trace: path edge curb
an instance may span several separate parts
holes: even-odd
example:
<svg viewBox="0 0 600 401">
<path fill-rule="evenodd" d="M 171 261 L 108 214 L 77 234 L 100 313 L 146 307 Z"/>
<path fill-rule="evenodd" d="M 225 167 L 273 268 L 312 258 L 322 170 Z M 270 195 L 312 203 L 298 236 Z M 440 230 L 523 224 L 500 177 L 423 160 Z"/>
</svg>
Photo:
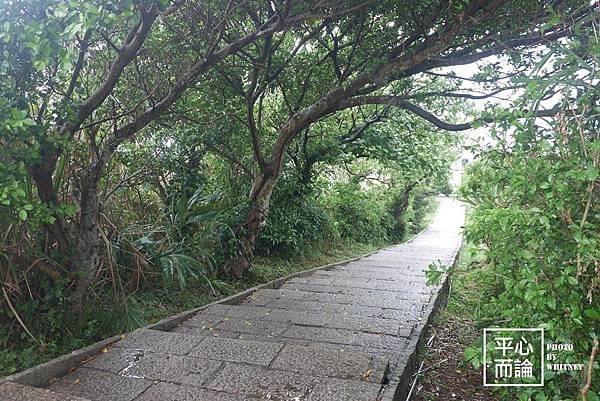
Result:
<svg viewBox="0 0 600 401">
<path fill-rule="evenodd" d="M 406 349 L 408 352 L 402 355 L 398 360 L 396 365 L 398 370 L 392 372 L 393 376 L 390 380 L 382 389 L 380 396 L 379 401 L 405 401 L 411 387 L 413 377 L 416 372 L 420 353 L 425 346 L 427 330 L 431 324 L 438 310 L 446 305 L 449 293 L 449 283 L 451 272 L 447 272 L 444 276 L 441 286 L 434 296 L 433 302 L 430 302 L 428 307 L 425 312 L 424 317 L 415 328 L 407 345 Z M 456 249 L 454 258 L 450 267 L 453 268 L 457 266 L 464 243 L 464 238 Z"/>
</svg>

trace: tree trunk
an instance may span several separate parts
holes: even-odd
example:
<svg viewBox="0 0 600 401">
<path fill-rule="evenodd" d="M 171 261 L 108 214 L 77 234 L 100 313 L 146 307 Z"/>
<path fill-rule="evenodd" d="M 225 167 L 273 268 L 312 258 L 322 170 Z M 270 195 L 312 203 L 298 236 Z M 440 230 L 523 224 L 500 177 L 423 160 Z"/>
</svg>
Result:
<svg viewBox="0 0 600 401">
<path fill-rule="evenodd" d="M 417 182 L 409 182 L 404 189 L 402 194 L 399 200 L 396 204 L 394 208 L 394 216 L 396 224 L 396 231 L 399 236 L 404 236 L 406 225 L 406 223 L 404 219 L 404 215 L 408 207 L 410 198 L 410 194 L 414 188 L 417 184 Z"/>
<path fill-rule="evenodd" d="M 256 179 L 253 185 L 251 196 L 251 208 L 245 220 L 236 231 L 240 237 L 240 245 L 237 256 L 229 265 L 228 269 L 230 274 L 235 278 L 241 278 L 244 273 L 250 268 L 250 259 L 253 253 L 254 248 L 261 232 L 265 225 L 269 210 L 270 201 L 277 178 L 275 174 L 269 172 L 269 167 L 265 172 Z"/>
<path fill-rule="evenodd" d="M 80 204 L 80 214 L 79 221 L 76 227 L 68 226 L 61 216 L 56 216 L 55 222 L 46 226 L 61 252 L 68 260 L 69 269 L 75 277 L 75 287 L 71 295 L 72 308 L 75 313 L 80 315 L 83 310 L 87 291 L 92 283 L 100 260 L 99 253 L 100 229 L 98 222 L 99 206 L 98 191 L 99 175 L 102 170 L 96 164 L 89 167 L 88 174 L 83 175 Z M 55 157 L 44 158 L 41 163 L 31 166 L 29 172 L 35 182 L 40 200 L 52 208 L 58 205 L 58 200 L 54 191 L 52 178 L 56 162 Z"/>
<path fill-rule="evenodd" d="M 93 179 L 87 179 L 83 186 L 80 203 L 80 216 L 77 231 L 77 236 L 74 240 L 74 254 L 72 260 L 73 267 L 77 275 L 75 287 L 71 297 L 72 305 L 75 312 L 81 314 L 84 308 L 87 292 L 93 282 L 95 274 L 100 262 L 100 254 L 99 250 L 100 242 L 100 228 L 98 222 L 99 209 L 98 188 L 98 181 Z"/>
<path fill-rule="evenodd" d="M 322 101 L 297 113 L 289 119 L 279 131 L 278 137 L 272 149 L 270 161 L 261 169 L 261 173 L 254 181 L 251 193 L 251 209 L 243 223 L 236 232 L 241 242 L 238 254 L 228 267 L 229 274 L 236 278 L 240 278 L 250 268 L 250 259 L 259 236 L 266 223 L 269 210 L 269 205 L 273 190 L 281 170 L 285 152 L 289 145 L 298 134 L 312 123 L 322 113 L 331 107 L 331 103 Z"/>
<path fill-rule="evenodd" d="M 42 157 L 40 162 L 29 167 L 28 171 L 36 187 L 39 199 L 51 209 L 59 204 L 54 190 L 53 175 L 59 155 L 58 152 L 42 151 Z M 44 227 L 51 238 L 50 247 L 53 243 L 57 243 L 59 248 L 63 250 L 68 250 L 70 244 L 68 231 L 61 216 L 54 216 L 55 220 L 53 224 L 48 224 Z"/>
</svg>

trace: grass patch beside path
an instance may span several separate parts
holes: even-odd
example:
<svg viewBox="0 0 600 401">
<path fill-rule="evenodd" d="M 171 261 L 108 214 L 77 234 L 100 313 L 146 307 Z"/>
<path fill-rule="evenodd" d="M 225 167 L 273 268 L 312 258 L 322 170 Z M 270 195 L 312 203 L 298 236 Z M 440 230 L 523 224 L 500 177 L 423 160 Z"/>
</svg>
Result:
<svg viewBox="0 0 600 401">
<path fill-rule="evenodd" d="M 193 283 L 181 290 L 156 290 L 136 295 L 136 299 L 141 300 L 145 319 L 151 323 L 186 310 L 198 307 L 258 285 L 298 272 L 325 265 L 346 260 L 367 254 L 387 245 L 388 244 L 372 245 L 350 242 L 339 242 L 313 249 L 308 256 L 290 258 L 275 256 L 254 258 L 252 270 L 244 279 L 239 281 L 229 280 L 218 287 L 219 294 L 217 296 L 210 294 L 202 283 Z"/>
<path fill-rule="evenodd" d="M 465 243 L 459 256 L 459 261 L 451 272 L 450 279 L 450 290 L 447 306 L 436 313 L 433 324 L 428 333 L 428 339 L 433 336 L 433 342 L 421 352 L 420 361 L 424 362 L 415 387 L 413 391 L 412 401 L 454 401 L 458 400 L 471 401 L 493 401 L 501 400 L 482 385 L 482 372 L 472 368 L 464 359 L 465 351 L 479 336 L 481 331 L 477 326 L 476 318 L 480 297 L 480 289 L 474 277 L 474 273 L 470 266 L 477 262 L 472 255 L 472 245 Z"/>
</svg>

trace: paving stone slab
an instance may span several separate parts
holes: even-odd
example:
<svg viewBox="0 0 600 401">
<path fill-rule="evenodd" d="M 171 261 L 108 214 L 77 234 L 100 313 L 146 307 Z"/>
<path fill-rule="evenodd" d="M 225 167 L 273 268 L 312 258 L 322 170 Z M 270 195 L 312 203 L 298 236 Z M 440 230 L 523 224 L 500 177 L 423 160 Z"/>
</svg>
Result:
<svg viewBox="0 0 600 401">
<path fill-rule="evenodd" d="M 371 347 L 367 347 L 358 345 L 346 344 L 323 343 L 314 341 L 310 341 L 303 346 L 315 348 L 315 353 L 324 348 L 334 351 L 360 353 L 369 355 L 373 358 L 377 358 L 389 364 L 399 359 L 402 354 L 404 354 L 404 349 L 390 349 Z M 297 340 L 295 339 L 291 339 L 283 338 L 284 341 L 291 340 Z"/>
<path fill-rule="evenodd" d="M 345 296 L 345 299 L 338 297 L 317 296 L 315 293 L 310 299 L 304 300 L 291 300 L 283 298 L 273 298 L 271 299 L 261 298 L 261 303 L 266 306 L 272 308 L 323 311 L 334 312 L 338 311 L 342 313 L 347 310 L 349 314 L 353 311 L 368 310 L 372 311 L 377 310 L 387 310 L 382 315 L 377 317 L 387 318 L 390 314 L 389 310 L 395 309 L 404 316 L 408 316 L 409 320 L 413 320 L 423 308 L 423 300 L 419 299 L 406 300 L 402 299 L 388 300 L 366 299 L 349 296 Z"/>
<path fill-rule="evenodd" d="M 332 302 L 323 302 L 312 297 L 303 300 L 274 299 L 268 306 L 273 309 L 279 308 L 280 309 L 312 309 L 322 311 L 332 311 L 332 309 L 341 311 L 348 304 L 343 304 Z"/>
<path fill-rule="evenodd" d="M 452 251 L 452 249 L 446 248 L 436 248 L 431 246 L 431 241 L 424 242 L 415 242 L 403 244 L 398 248 L 389 248 L 381 250 L 367 256 L 362 259 L 371 259 L 375 258 L 388 257 L 392 259 L 397 259 L 405 257 L 415 258 L 422 258 L 423 256 L 436 257 L 445 255 L 449 255 Z M 438 237 L 430 238 L 435 241 Z"/>
<path fill-rule="evenodd" d="M 207 332 L 214 329 L 216 325 L 220 323 L 226 316 L 222 315 L 208 314 L 202 312 L 197 314 L 189 319 L 182 322 L 180 326 L 191 326 L 195 327 L 200 328 L 207 331 Z"/>
<path fill-rule="evenodd" d="M 433 263 L 444 262 L 446 258 L 436 258 L 433 257 L 424 259 L 408 258 L 402 258 L 397 260 L 386 258 L 363 260 L 358 261 L 348 266 L 349 269 L 362 268 L 360 267 L 371 268 L 377 268 L 388 269 L 394 272 L 399 273 L 412 272 L 417 275 L 422 273 Z"/>
<path fill-rule="evenodd" d="M 368 271 L 355 270 L 349 271 L 334 280 L 333 285 L 354 288 L 358 288 L 381 289 L 382 285 L 385 290 L 392 291 L 409 288 L 413 288 L 417 287 L 420 289 L 427 287 L 420 281 L 412 281 L 406 275 L 393 273 L 387 274 L 385 272 L 377 271 Z"/>
<path fill-rule="evenodd" d="M 143 350 L 117 347 L 109 347 L 105 352 L 101 352 L 93 358 L 83 362 L 82 366 L 89 368 L 104 370 L 115 373 L 117 373 L 146 355 L 148 352 Z"/>
<path fill-rule="evenodd" d="M 326 285 L 286 283 L 283 288 L 311 292 L 326 293 L 352 295 L 363 297 L 374 297 L 394 299 L 396 298 L 396 291 L 400 291 L 408 293 L 422 294 L 420 293 L 429 294 L 430 291 L 425 287 L 425 288 L 407 285 L 399 288 L 395 291 L 389 290 L 389 286 L 384 289 L 370 288 L 366 288 L 359 286 L 352 287 L 336 285 L 337 284 L 324 286 Z M 372 286 L 378 286 L 375 281 Z M 365 280 L 365 284 L 370 283 Z"/>
<path fill-rule="evenodd" d="M 306 325 L 345 329 L 358 331 L 396 335 L 402 327 L 402 322 L 390 320 L 352 315 L 346 316 L 335 313 L 320 312 L 320 313 L 293 310 L 279 309 L 275 309 L 263 318 L 266 320 L 270 320 L 288 322 L 299 325 Z"/>
<path fill-rule="evenodd" d="M 411 302 L 410 304 L 406 304 L 406 301 L 402 301 L 394 308 L 381 308 L 381 312 L 377 316 L 385 319 L 389 319 L 400 320 L 408 323 L 413 322 L 421 318 L 422 305 L 420 304 Z"/>
<path fill-rule="evenodd" d="M 339 344 L 345 344 L 349 345 L 352 344 L 356 337 L 356 333 L 350 331 L 337 329 L 293 325 L 281 335 L 282 337 L 293 338 Z"/>
<path fill-rule="evenodd" d="M 315 272 L 316 274 L 306 277 L 296 277 L 291 279 L 286 283 L 308 284 L 312 284 L 329 285 L 332 283 L 332 279 L 328 277 L 322 277 L 322 273 L 328 270 L 319 271 Z"/>
<path fill-rule="evenodd" d="M 347 268 L 352 265 L 348 264 L 350 265 L 338 266 L 331 269 L 315 272 L 315 275 L 326 278 L 330 279 L 343 278 L 352 278 L 356 275 L 360 275 L 362 273 L 356 269 L 349 270 L 351 269 Z M 381 271 L 385 273 L 389 271 Z M 371 268 L 374 266 L 370 266 Z"/>
<path fill-rule="evenodd" d="M 183 355 L 185 355 L 201 341 L 203 340 L 203 337 L 176 333 L 145 329 L 138 329 L 130 334 L 122 341 L 115 344 L 115 347 L 138 349 L 151 352 L 156 352 Z"/>
<path fill-rule="evenodd" d="M 91 400 L 84 398 L 53 392 L 46 389 L 42 389 L 19 384 L 17 383 L 8 382 L 0 385 L 0 401 L 33 401 L 31 400 L 40 401 L 91 401 Z"/>
<path fill-rule="evenodd" d="M 276 298 L 281 298 L 295 300 L 301 300 L 306 294 L 300 292 L 295 290 L 277 289 L 261 289 L 256 291 L 253 295 L 249 297 L 249 301 L 257 301 L 263 298 L 271 299 Z"/>
<path fill-rule="evenodd" d="M 248 333 L 241 333 L 238 338 L 244 340 L 248 340 L 264 342 L 273 342 L 281 344 L 291 344 L 309 346 L 315 343 L 313 340 L 309 340 L 294 338 L 287 338 L 280 335 L 269 337 Z"/>
<path fill-rule="evenodd" d="M 350 352 L 367 354 L 373 357 L 380 358 L 388 361 L 391 365 L 397 361 L 404 352 L 404 349 L 391 349 L 372 347 L 368 347 L 351 344 L 345 344 L 326 342 L 321 342 L 314 339 L 304 339 L 280 336 L 271 338 L 265 338 L 261 336 L 250 334 L 242 334 L 239 338 L 250 340 L 265 342 L 274 342 L 284 344 L 289 344 L 307 347 L 315 347 L 315 353 L 324 348 L 331 350 L 336 350 L 342 352 Z"/>
<path fill-rule="evenodd" d="M 208 389 L 235 394 L 242 396 L 252 396 L 266 400 L 296 400 L 294 401 L 306 400 L 312 390 L 318 382 L 318 379 L 306 375 L 254 366 L 239 364 L 228 364 L 224 368 L 207 387 Z"/>
<path fill-rule="evenodd" d="M 214 305 L 202 311 L 198 316 L 212 315 L 228 317 L 258 320 L 265 316 L 268 311 L 269 310 L 264 308 L 250 305 Z"/>
<path fill-rule="evenodd" d="M 407 343 L 407 339 L 413 330 L 413 326 L 409 328 L 403 329 L 402 328 L 398 336 L 394 336 L 382 334 L 365 333 L 359 332 L 352 344 L 368 348 L 378 348 L 394 350 L 403 350 Z"/>
<path fill-rule="evenodd" d="M 399 291 L 396 296 L 395 299 L 396 302 L 405 300 L 416 301 L 420 302 L 422 304 L 427 304 L 432 295 L 432 293 L 417 293 L 411 292 Z"/>
<path fill-rule="evenodd" d="M 283 333 L 281 337 L 294 338 L 339 344 L 353 345 L 395 350 L 402 350 L 406 344 L 406 337 L 358 332 L 348 330 L 307 326 L 298 326 L 294 325 Z"/>
<path fill-rule="evenodd" d="M 272 368 L 320 377 L 330 377 L 343 378 L 367 381 L 382 384 L 388 368 L 387 360 L 369 355 L 370 354 L 328 348 L 324 346 L 312 347 L 286 344 L 271 366 Z"/>
<path fill-rule="evenodd" d="M 329 379 L 327 380 L 321 380 L 315 387 L 312 393 L 308 396 L 307 401 L 377 401 L 379 398 L 379 393 L 381 389 L 379 385 L 371 383 L 359 381 Z"/>
<path fill-rule="evenodd" d="M 280 298 L 270 298 L 272 299 L 261 298 L 260 303 L 261 305 L 271 309 L 279 308 L 284 309 L 311 310 L 317 311 L 322 309 L 322 303 L 317 302 L 309 300 L 291 300 Z M 255 299 L 247 301 L 247 302 L 254 304 Z"/>
<path fill-rule="evenodd" d="M 118 373 L 122 376 L 140 378 L 144 378 L 155 381 L 160 381 L 176 383 L 183 383 L 197 386 L 201 386 L 221 368 L 222 362 L 218 361 L 195 357 L 174 355 L 156 354 L 148 354 L 127 366 Z"/>
<path fill-rule="evenodd" d="M 257 364 L 266 366 L 270 364 L 285 344 L 273 342 L 255 341 L 243 339 L 223 338 L 216 338 L 212 337 L 207 339 L 189 353 L 192 356 L 214 359 L 214 360 L 253 364 Z"/>
<path fill-rule="evenodd" d="M 332 270 L 328 272 L 328 276 L 342 280 L 368 279 L 379 280 L 388 280 L 400 283 L 406 283 L 408 284 L 416 282 L 421 282 L 420 278 L 426 277 L 425 270 L 419 275 L 407 275 L 400 271 L 391 268 L 374 266 L 372 265 L 364 265 L 363 267 L 347 268 L 343 270 Z M 339 284 L 339 281 L 335 281 L 331 284 Z"/>
<path fill-rule="evenodd" d="M 213 328 L 200 327 L 192 326 L 188 326 L 184 324 L 176 327 L 169 331 L 176 333 L 188 334 L 193 336 L 212 337 L 231 338 L 235 338 L 239 336 L 239 333 L 226 330 L 221 330 Z"/>
<path fill-rule="evenodd" d="M 387 297 L 383 298 L 379 297 L 364 297 L 342 294 L 315 293 L 311 293 L 310 299 L 313 301 L 331 303 L 335 303 L 359 305 L 371 306 L 383 308 L 401 308 L 401 304 L 398 299 L 391 299 Z M 421 301 L 425 298 L 418 294 L 405 294 L 405 297 L 401 298 L 416 301 Z"/>
<path fill-rule="evenodd" d="M 437 253 L 444 254 L 448 254 L 448 249 L 446 246 L 442 247 L 437 247 L 431 246 L 430 242 L 424 242 L 414 241 L 410 243 L 405 243 L 398 246 L 392 246 L 392 247 L 380 250 L 372 255 L 390 254 L 394 255 L 410 253 L 416 251 L 426 249 L 433 254 Z M 439 234 L 436 238 L 440 238 Z"/>
<path fill-rule="evenodd" d="M 404 291 L 408 285 L 408 287 L 412 287 L 413 291 L 417 292 L 418 291 L 425 294 L 436 292 L 439 290 L 439 286 L 429 286 L 424 282 L 414 282 L 406 284 L 401 282 L 378 280 L 372 280 L 375 282 L 377 290 L 378 289 L 390 291 Z"/>
<path fill-rule="evenodd" d="M 399 262 L 391 262 L 391 265 L 376 264 L 365 262 L 354 265 L 349 265 L 346 270 L 351 274 L 355 272 L 363 274 L 366 273 L 377 273 L 381 276 L 386 276 L 393 277 L 399 280 L 401 279 L 408 282 L 421 281 L 418 279 L 426 279 L 425 271 L 428 270 L 430 263 L 421 266 L 411 265 L 406 265 L 402 267 L 398 267 Z"/>
<path fill-rule="evenodd" d="M 51 391 L 89 399 L 92 401 L 131 401 L 152 385 L 152 381 L 141 378 L 126 377 L 112 373 L 99 370 L 85 368 L 81 368 L 52 383 L 48 388 Z"/>
<path fill-rule="evenodd" d="M 222 321 L 217 327 L 218 329 L 242 333 L 247 333 L 263 335 L 267 337 L 272 337 L 282 333 L 291 325 L 282 322 L 259 320 L 247 320 L 232 318 Z"/>
<path fill-rule="evenodd" d="M 203 389 L 186 385 L 180 385 L 169 383 L 164 383 L 160 382 L 153 385 L 134 401 L 254 401 L 258 398 L 243 397 L 235 395 Z"/>
</svg>

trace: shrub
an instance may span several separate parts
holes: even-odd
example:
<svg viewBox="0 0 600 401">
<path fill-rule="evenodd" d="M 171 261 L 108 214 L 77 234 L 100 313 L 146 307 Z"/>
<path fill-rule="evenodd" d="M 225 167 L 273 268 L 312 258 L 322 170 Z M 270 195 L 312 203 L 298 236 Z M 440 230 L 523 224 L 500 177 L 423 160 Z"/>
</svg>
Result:
<svg viewBox="0 0 600 401">
<path fill-rule="evenodd" d="M 337 236 L 331 215 L 320 206 L 317 196 L 309 189 L 305 192 L 299 189 L 296 182 L 281 182 L 280 187 L 276 188 L 272 201 L 272 205 L 267 223 L 258 241 L 256 250 L 257 254 L 266 255 L 274 254 L 285 255 L 300 255 L 314 245 L 326 239 L 331 239 Z"/>
</svg>

